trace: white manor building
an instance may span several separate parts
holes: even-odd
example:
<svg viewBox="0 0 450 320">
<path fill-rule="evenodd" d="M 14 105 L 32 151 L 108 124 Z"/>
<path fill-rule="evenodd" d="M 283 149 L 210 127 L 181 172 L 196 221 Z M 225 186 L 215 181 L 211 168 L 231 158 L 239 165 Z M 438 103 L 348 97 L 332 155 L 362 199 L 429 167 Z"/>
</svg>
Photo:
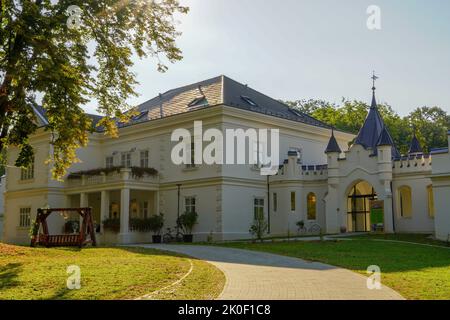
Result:
<svg viewBox="0 0 450 320">
<path fill-rule="evenodd" d="M 91 134 L 88 146 L 77 151 L 81 163 L 74 164 L 64 182 L 51 180 L 51 167 L 43 162 L 51 155 L 50 133 L 44 130 L 46 123 L 45 111 L 36 108 L 37 120 L 41 126 L 30 140 L 35 149 L 34 165 L 27 170 L 13 167 L 18 152 L 14 148 L 9 149 L 4 198 L 4 222 L 3 241 L 11 243 L 29 243 L 29 228 L 39 207 L 92 207 L 100 243 L 150 242 L 152 234 L 135 227 L 133 221 L 158 213 L 164 213 L 165 227 L 175 227 L 177 213 L 195 210 L 200 217 L 194 229 L 194 240 L 204 240 L 212 236 L 215 240 L 244 239 L 250 237 L 249 230 L 255 215 L 262 212 L 270 224 L 270 235 L 296 235 L 298 221 L 303 220 L 306 228 L 319 225 L 323 233 L 355 232 L 382 229 L 386 232 L 434 233 L 437 238 L 448 241 L 450 231 L 450 156 L 448 147 L 424 155 L 416 138 L 412 137 L 410 152 L 406 156 L 398 153 L 377 109 L 374 89 L 371 107 L 366 120 L 357 137 L 351 134 L 331 129 L 328 125 L 290 108 L 282 103 L 224 76 L 219 77 L 171 90 L 138 106 L 140 114 L 127 124 L 119 124 L 119 138 L 112 139 L 99 130 Z M 174 165 L 171 160 L 171 133 L 178 128 L 192 129 L 195 120 L 202 120 L 204 130 L 209 129 L 264 128 L 279 129 L 281 164 L 277 175 L 265 177 L 255 165 Z M 50 233 L 61 233 L 67 217 L 52 215 L 49 222 Z M 120 220 L 117 230 L 104 229 L 103 222 L 112 219 Z M 137 167 L 150 167 L 156 169 L 157 175 L 139 175 Z M 99 116 L 92 116 L 96 122 Z"/>
</svg>

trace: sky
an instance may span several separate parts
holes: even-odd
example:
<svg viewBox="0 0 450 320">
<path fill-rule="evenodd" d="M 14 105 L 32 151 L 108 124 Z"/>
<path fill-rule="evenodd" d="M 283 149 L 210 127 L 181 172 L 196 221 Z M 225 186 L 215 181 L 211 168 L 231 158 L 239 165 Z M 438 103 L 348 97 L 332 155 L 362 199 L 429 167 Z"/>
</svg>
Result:
<svg viewBox="0 0 450 320">
<path fill-rule="evenodd" d="M 178 28 L 183 34 L 176 40 L 183 53 L 184 59 L 171 65 L 166 73 L 156 72 L 156 61 L 151 58 L 143 60 L 136 59 L 133 69 L 139 82 L 136 89 L 140 96 L 129 101 L 133 104 L 139 104 L 168 90 L 223 74 L 276 99 L 293 100 L 314 98 L 340 103 L 342 97 L 370 102 L 371 94 L 371 78 L 373 69 L 379 78 L 376 85 L 378 102 L 388 103 L 401 115 L 406 115 L 417 107 L 438 105 L 450 113 L 450 1 L 444 0 L 278 0 L 182 0 L 181 3 L 190 7 L 190 12 L 183 16 L 177 16 Z M 366 11 L 369 5 L 376 5 L 380 8 L 381 30 L 369 30 L 366 25 L 369 15 Z M 90 112 L 95 112 L 95 105 L 91 104 L 86 109 Z"/>
</svg>

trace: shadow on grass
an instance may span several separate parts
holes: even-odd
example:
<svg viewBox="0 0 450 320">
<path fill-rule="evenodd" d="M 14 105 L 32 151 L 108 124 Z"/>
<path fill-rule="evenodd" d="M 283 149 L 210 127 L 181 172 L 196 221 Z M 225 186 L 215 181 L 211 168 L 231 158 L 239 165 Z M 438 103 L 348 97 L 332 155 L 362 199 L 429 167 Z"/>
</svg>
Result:
<svg viewBox="0 0 450 320">
<path fill-rule="evenodd" d="M 21 263 L 10 263 L 4 266 L 0 266 L 0 290 L 3 290 L 17 286 L 18 286 L 20 282 L 18 281 L 19 275 L 20 272 L 22 268 Z"/>
</svg>

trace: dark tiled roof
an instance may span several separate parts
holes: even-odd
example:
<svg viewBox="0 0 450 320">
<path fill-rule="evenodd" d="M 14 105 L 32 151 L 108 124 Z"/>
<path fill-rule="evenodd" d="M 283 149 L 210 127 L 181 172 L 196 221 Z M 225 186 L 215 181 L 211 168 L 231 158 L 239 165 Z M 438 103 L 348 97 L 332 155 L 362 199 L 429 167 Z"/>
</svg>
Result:
<svg viewBox="0 0 450 320">
<path fill-rule="evenodd" d="M 329 128 L 328 125 L 308 115 L 293 109 L 279 101 L 269 97 L 247 86 L 222 75 L 207 80 L 170 90 L 139 105 L 138 108 L 139 112 L 143 113 L 147 112 L 147 116 L 137 121 L 133 120 L 127 124 L 122 124 L 125 126 L 140 122 L 169 116 L 211 106 L 223 104 L 232 107 L 304 123 L 320 127 Z M 208 104 L 193 108 L 189 106 L 194 100 L 204 97 Z"/>
<path fill-rule="evenodd" d="M 35 112 L 39 119 L 43 120 L 43 124 L 44 126 L 48 124 L 48 120 L 47 118 L 46 111 L 42 106 L 38 105 L 37 105 L 33 107 Z M 92 120 L 92 124 L 93 128 L 95 128 L 97 123 L 104 117 L 97 115 L 87 113 L 86 115 Z"/>
<path fill-rule="evenodd" d="M 329 142 L 325 151 L 325 153 L 330 153 L 334 152 L 341 153 L 341 150 L 335 138 L 334 134 L 334 130 L 332 130 L 332 134 L 330 138 Z"/>
<path fill-rule="evenodd" d="M 287 119 L 312 125 L 326 128 L 330 128 L 330 126 L 308 115 L 293 109 L 281 102 L 265 95 L 249 87 L 227 77 L 223 75 L 223 103 L 226 105 L 250 111 L 256 112 Z M 248 103 L 246 98 L 249 98 L 255 105 Z"/>
<path fill-rule="evenodd" d="M 447 148 L 434 148 L 436 149 L 432 149 L 430 152 L 430 154 L 437 154 L 448 153 L 449 151 L 449 149 Z"/>
<path fill-rule="evenodd" d="M 411 154 L 418 153 L 422 153 L 423 151 L 419 141 L 417 138 L 415 132 L 411 141 L 410 146 L 408 153 Z"/>
<path fill-rule="evenodd" d="M 386 127 L 384 127 L 380 135 L 379 139 L 377 143 L 377 146 L 394 146 L 394 143 Z"/>
<path fill-rule="evenodd" d="M 375 96 L 375 92 L 373 91 L 371 107 L 363 125 L 359 132 L 354 144 L 362 145 L 365 149 L 370 148 L 373 150 L 373 154 L 376 155 L 377 153 L 377 146 L 380 140 L 384 143 L 389 143 L 389 145 L 392 145 L 392 157 L 396 158 L 400 156 L 399 152 L 395 146 L 392 138 L 389 132 L 385 126 L 384 122 L 381 115 L 378 110 Z"/>
</svg>

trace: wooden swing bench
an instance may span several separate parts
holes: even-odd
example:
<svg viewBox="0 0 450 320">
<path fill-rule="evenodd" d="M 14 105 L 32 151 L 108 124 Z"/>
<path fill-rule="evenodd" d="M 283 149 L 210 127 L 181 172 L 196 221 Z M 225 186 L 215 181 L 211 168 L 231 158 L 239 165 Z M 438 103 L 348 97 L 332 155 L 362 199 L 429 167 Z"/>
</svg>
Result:
<svg viewBox="0 0 450 320">
<path fill-rule="evenodd" d="M 96 246 L 95 230 L 94 229 L 91 208 L 51 208 L 49 209 L 38 209 L 36 220 L 33 226 L 31 245 L 33 247 L 40 245 L 47 247 L 70 246 L 75 246 L 82 247 L 90 242 L 94 246 Z M 64 234 L 50 235 L 48 231 L 47 218 L 52 212 L 77 212 L 82 218 L 82 222 L 79 234 Z M 90 234 L 90 239 L 86 239 L 86 234 Z M 42 233 L 39 232 L 41 224 L 42 226 Z"/>
</svg>

